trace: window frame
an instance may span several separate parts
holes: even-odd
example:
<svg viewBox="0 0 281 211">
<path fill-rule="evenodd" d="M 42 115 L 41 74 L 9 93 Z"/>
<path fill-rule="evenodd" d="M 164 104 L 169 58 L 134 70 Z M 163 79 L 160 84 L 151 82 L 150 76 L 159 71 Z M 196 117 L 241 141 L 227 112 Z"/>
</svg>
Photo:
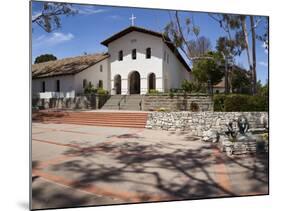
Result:
<svg viewBox="0 0 281 211">
<path fill-rule="evenodd" d="M 60 87 L 61 88 L 60 84 L 60 80 L 58 78 L 56 81 L 56 92 L 60 92 L 61 91 Z"/>
<path fill-rule="evenodd" d="M 151 48 L 149 47 L 147 48 L 146 49 L 146 59 L 151 59 Z"/>
<path fill-rule="evenodd" d="M 84 89 L 86 88 L 87 84 L 87 79 L 83 79 L 82 86 Z"/>
<path fill-rule="evenodd" d="M 46 91 L 46 82 L 44 81 L 42 81 L 41 86 L 41 92 L 45 93 Z"/>
<path fill-rule="evenodd" d="M 132 55 L 131 53 L 132 60 L 136 60 L 137 58 L 137 50 L 136 49 L 132 49 Z"/>
<path fill-rule="evenodd" d="M 123 50 L 120 50 L 118 53 L 118 61 L 123 61 Z"/>
</svg>

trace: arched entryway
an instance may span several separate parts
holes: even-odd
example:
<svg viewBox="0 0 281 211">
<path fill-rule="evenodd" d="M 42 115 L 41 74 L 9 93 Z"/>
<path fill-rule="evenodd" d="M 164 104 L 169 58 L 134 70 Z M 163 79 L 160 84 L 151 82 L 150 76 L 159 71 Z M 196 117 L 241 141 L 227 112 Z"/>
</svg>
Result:
<svg viewBox="0 0 281 211">
<path fill-rule="evenodd" d="M 148 76 L 148 90 L 153 90 L 151 89 L 155 90 L 156 88 L 156 77 L 154 73 L 150 73 Z"/>
<path fill-rule="evenodd" d="M 119 74 L 115 76 L 114 79 L 114 86 L 116 93 L 117 94 L 121 94 L 121 77 Z"/>
<path fill-rule="evenodd" d="M 128 89 L 130 95 L 131 94 L 140 94 L 140 76 L 139 72 L 135 71 L 134 71 L 130 73 L 128 77 L 129 81 L 128 79 L 129 83 L 128 85 L 129 91 Z"/>
</svg>

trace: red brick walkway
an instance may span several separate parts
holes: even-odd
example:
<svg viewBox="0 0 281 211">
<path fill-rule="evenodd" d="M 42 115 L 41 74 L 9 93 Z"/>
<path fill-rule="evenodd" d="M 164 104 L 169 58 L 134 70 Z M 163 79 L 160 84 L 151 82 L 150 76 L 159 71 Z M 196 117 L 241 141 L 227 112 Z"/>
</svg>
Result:
<svg viewBox="0 0 281 211">
<path fill-rule="evenodd" d="M 262 168 L 267 168 L 262 164 L 257 164 L 255 158 L 250 157 L 239 160 L 231 160 L 220 153 L 216 148 L 197 141 L 188 141 L 186 137 L 163 132 L 140 129 L 118 129 L 111 131 L 107 128 L 83 126 L 57 125 L 36 124 L 33 128 L 33 159 L 34 165 L 32 171 L 33 177 L 42 178 L 50 182 L 96 195 L 105 196 L 125 202 L 165 201 L 179 199 L 207 198 L 212 197 L 268 194 L 266 175 L 262 174 Z M 245 187 L 237 187 L 236 182 L 240 182 Z M 42 208 L 48 206 L 42 203 Z"/>
</svg>

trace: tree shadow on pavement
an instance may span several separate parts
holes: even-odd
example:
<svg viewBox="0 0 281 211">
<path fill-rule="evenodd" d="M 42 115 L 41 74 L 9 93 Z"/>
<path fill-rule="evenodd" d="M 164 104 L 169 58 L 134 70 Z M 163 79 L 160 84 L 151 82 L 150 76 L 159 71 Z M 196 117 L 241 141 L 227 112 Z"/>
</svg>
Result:
<svg viewBox="0 0 281 211">
<path fill-rule="evenodd" d="M 218 156 L 214 155 L 214 151 L 217 150 L 212 144 L 205 143 L 192 148 L 184 148 L 186 147 L 174 148 L 170 147 L 169 144 L 159 147 L 159 144 L 143 144 L 141 142 L 116 142 L 112 144 L 103 143 L 93 147 L 80 148 L 72 148 L 63 153 L 66 155 L 75 155 L 74 159 L 52 166 L 51 170 L 55 172 L 61 171 L 70 173 L 76 175 L 74 187 L 78 188 L 87 187 L 90 185 L 103 183 L 108 185 L 117 184 L 122 188 L 122 184 L 131 184 L 124 187 L 130 192 L 134 192 L 140 194 L 140 201 L 156 201 L 151 195 L 159 195 L 164 196 L 169 200 L 175 200 L 207 198 L 226 196 L 239 196 L 241 193 L 225 187 L 227 186 L 217 179 L 222 176 L 228 177 L 227 172 L 221 172 L 217 170 L 215 166 L 220 165 L 230 166 L 235 164 L 236 168 L 230 169 L 230 173 L 239 175 L 240 171 L 244 172 L 248 179 L 253 183 L 247 191 L 250 193 L 260 191 L 260 186 L 268 186 L 268 180 L 263 179 L 269 177 L 266 171 L 268 164 L 265 158 L 254 158 L 254 162 L 245 164 L 243 159 L 228 158 L 222 154 Z M 105 156 L 104 162 L 101 163 L 94 159 L 99 156 Z M 245 183 L 245 178 L 241 178 Z"/>
<path fill-rule="evenodd" d="M 134 142 L 110 145 L 106 144 L 102 144 L 97 147 L 89 148 L 87 150 L 71 149 L 64 154 L 74 154 L 81 158 L 96 156 L 101 152 L 106 154 L 114 160 L 114 163 L 106 163 L 101 164 L 93 161 L 86 163 L 79 160 L 74 160 L 57 165 L 53 167 L 54 172 L 61 170 L 80 174 L 76 187 L 83 187 L 97 182 L 116 183 L 128 182 L 137 185 L 143 185 L 152 187 L 162 193 L 174 199 L 182 199 L 205 198 L 220 196 L 235 196 L 240 194 L 227 189 L 215 179 L 216 173 L 213 167 L 219 164 L 234 164 L 239 165 L 239 170 L 247 171 L 248 179 L 255 180 L 260 185 L 266 185 L 267 181 L 261 180 L 261 176 L 266 178 L 267 172 L 263 169 L 267 168 L 265 163 L 261 166 L 257 166 L 257 162 L 249 166 L 244 164 L 242 160 L 228 158 L 222 155 L 219 160 L 213 154 L 214 146 L 210 145 L 203 146 L 193 149 L 159 149 L 157 144 L 153 145 L 144 145 Z M 129 174 L 142 175 L 152 178 L 147 181 L 128 176 Z M 173 176 L 179 176 L 181 180 L 171 179 L 171 175 L 165 175 L 162 170 Z M 248 192 L 257 192 L 256 187 L 254 187 Z M 118 162 L 118 165 L 113 164 Z"/>
</svg>

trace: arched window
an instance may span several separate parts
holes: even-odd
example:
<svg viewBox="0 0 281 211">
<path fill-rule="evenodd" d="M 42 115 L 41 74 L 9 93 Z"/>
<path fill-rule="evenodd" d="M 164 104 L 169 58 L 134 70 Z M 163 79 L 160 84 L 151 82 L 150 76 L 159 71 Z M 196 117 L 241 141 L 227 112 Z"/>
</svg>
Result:
<svg viewBox="0 0 281 211">
<path fill-rule="evenodd" d="M 148 76 L 148 91 L 156 89 L 156 77 L 154 73 L 150 73 Z"/>
<path fill-rule="evenodd" d="M 150 59 L 151 57 L 151 48 L 146 48 L 146 59 Z"/>
<path fill-rule="evenodd" d="M 116 94 L 121 94 L 121 77 L 119 74 L 115 76 L 114 79 L 114 87 L 116 91 Z"/>
<path fill-rule="evenodd" d="M 118 54 L 118 60 L 121 61 L 123 60 L 123 51 L 121 49 Z"/>
</svg>

